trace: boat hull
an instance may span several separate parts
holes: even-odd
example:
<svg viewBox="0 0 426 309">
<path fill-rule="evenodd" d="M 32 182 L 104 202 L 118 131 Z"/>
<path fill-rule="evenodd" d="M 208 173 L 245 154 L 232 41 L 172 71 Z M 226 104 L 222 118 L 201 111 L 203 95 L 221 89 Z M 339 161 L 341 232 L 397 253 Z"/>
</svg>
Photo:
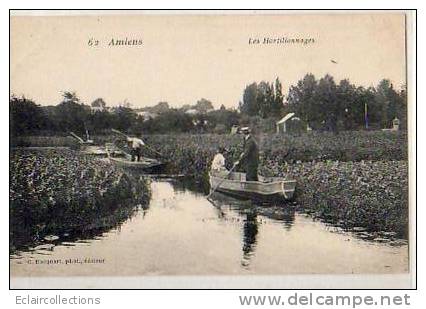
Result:
<svg viewBox="0 0 426 309">
<path fill-rule="evenodd" d="M 83 145 L 81 146 L 80 147 L 80 151 L 82 154 L 96 156 L 103 157 L 107 157 L 108 153 L 113 156 L 121 155 L 124 153 L 123 152 L 117 149 L 112 149 L 114 148 L 108 149 L 108 148 L 104 146 L 87 145 Z"/>
<path fill-rule="evenodd" d="M 109 157 L 110 162 L 114 164 L 119 167 L 128 169 L 137 170 L 142 170 L 151 168 L 163 165 L 163 163 L 157 160 L 148 158 L 141 158 L 139 162 L 133 162 L 129 160 L 123 158 L 119 158 Z"/>
<path fill-rule="evenodd" d="M 279 200 L 291 200 L 295 191 L 296 181 L 276 177 L 267 179 L 268 178 L 259 177 L 259 181 L 245 181 L 245 173 L 230 173 L 229 178 L 225 178 L 228 174 L 226 172 L 218 174 L 210 174 L 210 182 L 211 188 L 223 193 L 237 197 L 249 199 L 262 200 L 262 201 Z"/>
</svg>

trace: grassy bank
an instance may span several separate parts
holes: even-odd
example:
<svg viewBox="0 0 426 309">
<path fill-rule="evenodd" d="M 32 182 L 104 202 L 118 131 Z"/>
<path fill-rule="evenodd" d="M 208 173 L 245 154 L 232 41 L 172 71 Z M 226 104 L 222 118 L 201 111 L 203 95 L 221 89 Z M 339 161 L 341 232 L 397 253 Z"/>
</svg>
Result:
<svg viewBox="0 0 426 309">
<path fill-rule="evenodd" d="M 260 173 L 266 176 L 277 176 L 290 177 L 297 180 L 295 199 L 299 207 L 317 217 L 347 229 L 364 227 L 369 232 L 385 232 L 394 233 L 399 237 L 407 238 L 408 229 L 408 183 L 407 136 L 401 133 L 383 132 L 349 132 L 336 136 L 325 134 L 316 134 L 300 136 L 262 136 L 258 137 L 261 150 Z M 207 172 L 218 145 L 228 148 L 227 161 L 231 165 L 241 152 L 241 136 L 209 135 L 173 136 L 160 135 L 147 137 L 147 141 L 171 160 L 176 173 L 201 175 Z"/>
<path fill-rule="evenodd" d="M 17 150 L 11 152 L 10 163 L 10 251 L 27 246 L 42 243 L 47 236 L 52 235 L 58 236 L 61 240 L 72 237 L 79 238 L 91 233 L 97 233 L 120 224 L 124 220 L 128 218 L 138 204 L 147 205 L 149 198 L 149 190 L 143 180 L 132 180 L 109 164 L 69 151 L 60 151 L 56 150 L 40 151 Z"/>
<path fill-rule="evenodd" d="M 288 176 L 297 179 L 295 200 L 299 206 L 314 216 L 349 229 L 356 227 L 363 227 L 371 232 L 382 231 L 395 233 L 400 237 L 407 237 L 408 221 L 408 187 L 407 134 L 403 132 L 383 132 L 379 131 L 369 132 L 361 131 L 357 132 L 343 132 L 338 135 L 314 132 L 301 135 L 257 135 L 260 148 L 260 173 L 266 176 Z M 165 159 L 169 161 L 170 173 L 192 175 L 205 177 L 212 159 L 218 146 L 223 146 L 229 150 L 226 156 L 229 166 L 237 159 L 242 150 L 242 137 L 237 135 L 217 135 L 152 135 L 143 137 L 149 145 L 162 153 Z M 113 140 L 113 135 L 94 138 L 100 143 Z"/>
<path fill-rule="evenodd" d="M 326 132 L 313 132 L 300 135 L 287 135 L 265 134 L 257 135 L 262 156 L 266 159 L 273 158 L 280 163 L 284 162 L 322 160 L 356 161 L 367 160 L 377 161 L 396 160 L 407 160 L 408 155 L 407 148 L 407 134 L 403 132 L 359 131 L 347 131 L 337 135 Z M 178 155 L 183 147 L 174 147 L 177 141 L 182 145 L 196 150 L 202 154 L 207 150 L 207 154 L 215 151 L 218 145 L 224 146 L 232 152 L 241 152 L 242 137 L 238 135 L 227 135 L 209 134 L 197 135 L 182 134 L 178 135 L 149 135 L 144 137 L 149 144 L 168 155 Z M 73 146 L 78 145 L 73 138 L 65 136 L 24 136 L 11 138 L 10 145 L 17 147 L 26 147 Z M 103 136 L 92 136 L 96 144 L 102 145 L 106 142 L 112 142 L 117 135 Z"/>
<path fill-rule="evenodd" d="M 20 136 L 16 137 L 10 137 L 10 146 L 13 147 L 76 147 L 77 145 L 76 140 L 69 136 Z"/>
<path fill-rule="evenodd" d="M 297 179 L 298 183 L 295 199 L 304 209 L 315 217 L 323 219 L 327 222 L 349 229 L 364 227 L 370 232 L 378 232 L 382 231 L 396 233 L 397 237 L 408 238 L 408 161 L 377 161 L 345 162 L 329 161 L 327 162 L 308 162 L 286 165 L 272 165 L 272 169 L 279 175 L 291 177 Z"/>
</svg>

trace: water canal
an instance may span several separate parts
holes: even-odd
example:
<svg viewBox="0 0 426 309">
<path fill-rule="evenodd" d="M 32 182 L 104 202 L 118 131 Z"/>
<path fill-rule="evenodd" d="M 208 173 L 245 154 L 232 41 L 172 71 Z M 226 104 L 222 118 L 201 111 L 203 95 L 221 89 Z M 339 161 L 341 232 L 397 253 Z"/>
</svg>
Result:
<svg viewBox="0 0 426 309">
<path fill-rule="evenodd" d="M 111 230 L 83 239 L 68 241 L 60 239 L 53 243 L 35 247 L 30 250 L 15 252 L 11 257 L 11 276 L 75 276 L 84 275 L 95 276 L 170 275 L 301 274 L 404 273 L 408 271 L 408 245 L 400 241 L 371 241 L 363 240 L 351 233 L 315 220 L 305 214 L 296 212 L 291 207 L 255 205 L 251 202 L 238 200 L 216 193 L 207 201 L 205 192 L 178 180 L 151 179 L 152 196 L 148 207 L 139 209 L 121 225 Z"/>
</svg>

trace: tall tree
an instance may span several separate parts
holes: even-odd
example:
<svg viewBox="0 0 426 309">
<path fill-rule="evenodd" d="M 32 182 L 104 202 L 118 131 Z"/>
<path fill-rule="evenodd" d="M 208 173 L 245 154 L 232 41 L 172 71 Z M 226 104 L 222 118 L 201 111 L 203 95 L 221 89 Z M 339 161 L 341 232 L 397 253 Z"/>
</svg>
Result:
<svg viewBox="0 0 426 309">
<path fill-rule="evenodd" d="M 376 88 L 376 95 L 375 99 L 377 103 L 381 106 L 381 121 L 380 125 L 383 127 L 390 127 L 393 119 L 398 116 L 398 111 L 403 103 L 399 94 L 395 91 L 389 79 L 386 79 L 381 80 Z"/>
<path fill-rule="evenodd" d="M 63 102 L 67 102 L 80 103 L 80 100 L 76 94 L 76 92 L 74 91 L 64 91 L 62 92 Z"/>
<path fill-rule="evenodd" d="M 356 105 L 356 100 L 357 94 L 355 85 L 351 84 L 348 79 L 344 79 L 337 85 L 336 94 L 336 115 L 338 119 L 338 127 L 342 129 L 348 130 L 356 128 L 355 114 L 360 111 L 359 110 Z"/>
<path fill-rule="evenodd" d="M 122 105 L 117 107 L 113 109 L 114 117 L 114 123 L 112 127 L 125 131 L 131 131 L 132 127 L 134 127 L 137 121 L 137 114 L 130 108 Z M 141 133 L 139 132 L 131 132 L 134 133 Z"/>
<path fill-rule="evenodd" d="M 90 112 L 90 107 L 83 104 L 77 96 L 75 92 L 71 92 L 65 91 L 63 94 L 63 100 L 55 109 L 55 118 L 54 120 L 58 129 L 63 132 L 74 131 L 81 134 L 85 133 L 85 124 L 89 118 Z"/>
<path fill-rule="evenodd" d="M 257 98 L 258 94 L 258 90 L 257 83 L 254 82 L 246 87 L 244 90 L 243 95 L 243 101 L 241 105 L 240 103 L 240 110 L 242 114 L 245 114 L 249 116 L 255 116 L 259 114 L 260 107 L 259 109 L 259 107 Z"/>
<path fill-rule="evenodd" d="M 314 102 L 315 109 L 320 115 L 325 126 L 324 128 L 334 132 L 338 132 L 337 123 L 341 112 L 340 111 L 341 107 L 337 99 L 337 87 L 332 76 L 327 73 L 324 77 L 319 80 L 317 89 L 316 90 L 316 100 Z"/>
<path fill-rule="evenodd" d="M 323 120 L 322 115 L 322 109 L 316 105 L 316 94 L 318 82 L 316 80 L 314 74 L 306 74 L 303 79 L 299 80 L 295 86 L 291 86 L 288 93 L 285 108 L 286 112 L 292 112 L 296 113 L 298 117 L 302 119 L 309 124 L 312 128 L 318 128 Z"/>
<path fill-rule="evenodd" d="M 199 99 L 194 107 L 198 112 L 202 113 L 206 113 L 214 109 L 212 102 L 204 98 Z"/>
<path fill-rule="evenodd" d="M 98 98 L 91 103 L 91 107 L 99 107 L 103 109 L 107 108 L 106 107 L 106 103 L 102 98 Z"/>
<path fill-rule="evenodd" d="M 284 107 L 283 102 L 282 84 L 281 83 L 278 77 L 277 77 L 275 81 L 275 91 L 273 103 L 271 109 L 271 114 L 274 116 L 279 118 L 281 115 Z"/>
<path fill-rule="evenodd" d="M 262 118 L 266 118 L 269 117 L 271 110 L 271 104 L 273 100 L 273 92 L 270 84 L 264 81 L 263 81 L 258 84 L 257 89 L 257 95 L 256 99 L 258 108 L 259 108 L 258 115 L 262 117 Z"/>
<path fill-rule="evenodd" d="M 12 136 L 22 135 L 27 134 L 34 134 L 41 130 L 46 128 L 48 124 L 48 119 L 42 108 L 31 100 L 27 99 L 24 97 L 19 98 L 14 96 L 10 97 L 10 132 Z"/>
<path fill-rule="evenodd" d="M 407 123 L 407 110 L 408 112 L 407 105 L 407 92 L 406 85 L 402 85 L 401 89 L 398 94 L 399 98 L 398 100 L 399 102 L 397 112 L 398 117 L 401 121 L 401 125 L 404 127 L 406 127 Z"/>
</svg>

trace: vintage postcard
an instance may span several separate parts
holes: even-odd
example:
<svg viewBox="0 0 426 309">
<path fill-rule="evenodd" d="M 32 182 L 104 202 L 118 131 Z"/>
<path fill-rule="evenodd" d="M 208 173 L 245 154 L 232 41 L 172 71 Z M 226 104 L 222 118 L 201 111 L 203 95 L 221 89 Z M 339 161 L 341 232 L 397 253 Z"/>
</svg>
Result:
<svg viewBox="0 0 426 309">
<path fill-rule="evenodd" d="M 415 109 L 412 75 L 413 12 L 406 11 L 10 11 L 10 134 L 9 243 L 11 288 L 413 288 L 415 280 L 415 173 L 410 148 L 414 126 L 411 112 Z"/>
</svg>

